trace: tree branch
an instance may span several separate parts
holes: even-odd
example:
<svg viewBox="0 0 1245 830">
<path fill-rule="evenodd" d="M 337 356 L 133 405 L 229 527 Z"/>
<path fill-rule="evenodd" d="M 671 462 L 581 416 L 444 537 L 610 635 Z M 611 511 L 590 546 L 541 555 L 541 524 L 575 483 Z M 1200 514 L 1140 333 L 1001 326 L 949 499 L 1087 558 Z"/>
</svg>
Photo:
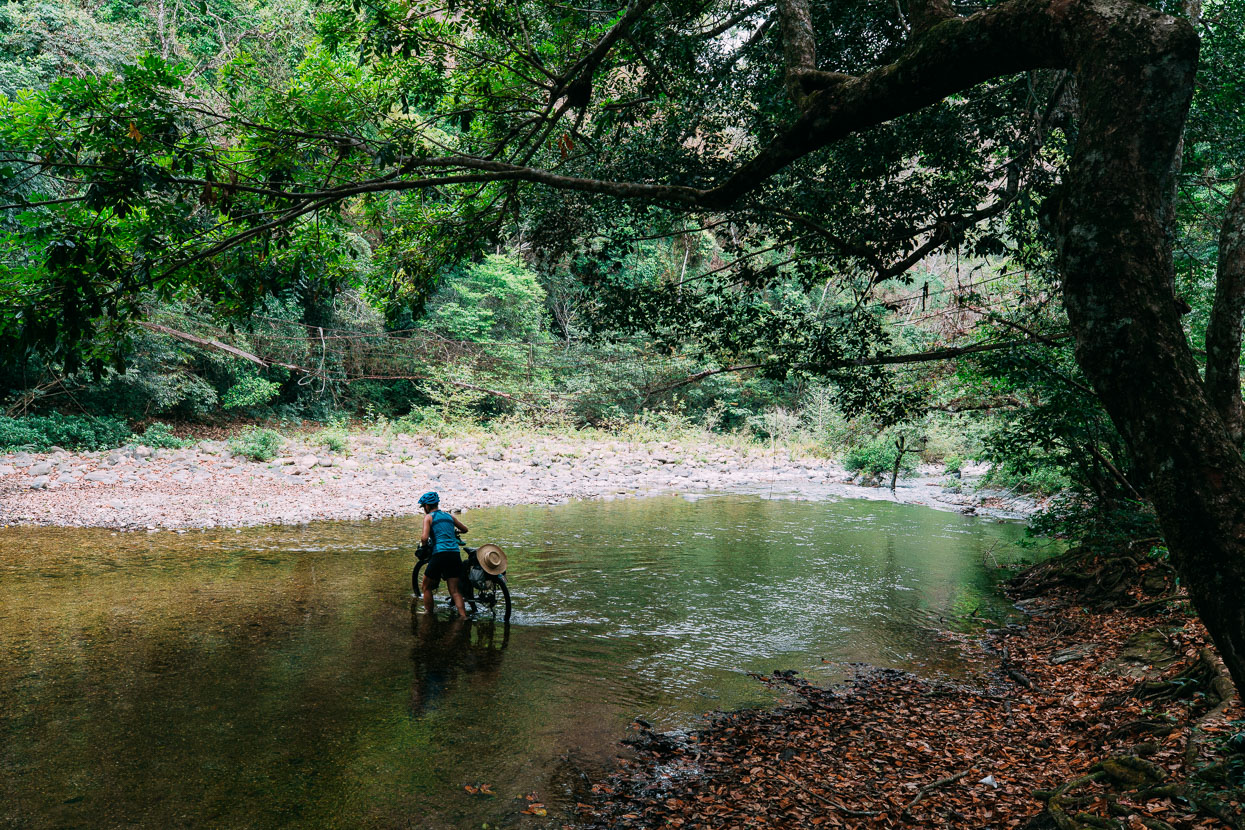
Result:
<svg viewBox="0 0 1245 830">
<path fill-rule="evenodd" d="M 801 110 L 806 110 L 812 93 L 849 80 L 851 76 L 835 73 L 817 71 L 816 48 L 808 0 L 779 0 L 778 6 L 785 65 L 785 81 L 788 93 L 793 103 Z"/>
<path fill-rule="evenodd" d="M 909 24 L 911 36 L 915 38 L 919 37 L 938 24 L 955 16 L 950 0 L 910 0 L 907 20 Z"/>
<path fill-rule="evenodd" d="M 812 152 L 844 138 L 935 103 L 952 94 L 993 78 L 1035 68 L 1060 68 L 1068 66 L 1075 51 L 1066 41 L 1075 38 L 1080 16 L 1124 14 L 1124 9 L 1090 7 L 1090 3 L 1052 4 L 1038 0 L 1012 0 L 963 18 L 947 19 L 924 34 L 895 62 L 857 77 L 839 76 L 836 82 L 808 96 L 802 117 L 720 185 L 706 192 L 700 206 L 717 209 L 728 208 L 786 166 Z M 798 7 L 791 9 L 795 19 L 784 22 L 784 32 L 792 30 L 792 59 L 803 69 L 814 56 L 810 42 L 803 40 Z"/>
<path fill-rule="evenodd" d="M 880 355 L 816 363 L 794 364 L 789 368 L 826 372 L 844 369 L 891 365 L 902 365 L 949 360 L 964 355 L 1003 350 L 1042 341 L 1024 339 L 957 347 L 950 347 L 923 352 L 895 355 Z M 646 394 L 650 395 L 668 391 L 720 374 L 735 373 L 761 368 L 769 364 L 757 362 L 704 370 L 671 383 L 646 390 Z M 1058 335 L 1056 339 L 1068 339 L 1071 334 Z"/>
<path fill-rule="evenodd" d="M 690 33 L 690 36 L 703 39 L 711 39 L 723 34 L 750 17 L 761 9 L 771 5 L 772 0 L 761 0 L 748 5 L 722 22 L 709 29 Z"/>
</svg>

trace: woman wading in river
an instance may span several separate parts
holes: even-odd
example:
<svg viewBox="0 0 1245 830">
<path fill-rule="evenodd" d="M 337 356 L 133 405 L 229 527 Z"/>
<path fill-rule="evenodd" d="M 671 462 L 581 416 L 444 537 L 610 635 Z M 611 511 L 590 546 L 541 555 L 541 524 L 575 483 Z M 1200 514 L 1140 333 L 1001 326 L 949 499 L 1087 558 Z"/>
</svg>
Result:
<svg viewBox="0 0 1245 830">
<path fill-rule="evenodd" d="M 429 492 L 420 497 L 419 504 L 425 511 L 421 541 L 421 545 L 433 544 L 432 557 L 426 569 L 422 585 L 423 600 L 425 612 L 431 614 L 434 610 L 433 592 L 443 577 L 446 582 L 455 606 L 461 619 L 467 619 L 463 597 L 458 587 L 462 566 L 459 554 L 458 532 L 466 533 L 469 529 L 450 514 L 439 509 L 439 495 L 435 492 Z"/>
</svg>

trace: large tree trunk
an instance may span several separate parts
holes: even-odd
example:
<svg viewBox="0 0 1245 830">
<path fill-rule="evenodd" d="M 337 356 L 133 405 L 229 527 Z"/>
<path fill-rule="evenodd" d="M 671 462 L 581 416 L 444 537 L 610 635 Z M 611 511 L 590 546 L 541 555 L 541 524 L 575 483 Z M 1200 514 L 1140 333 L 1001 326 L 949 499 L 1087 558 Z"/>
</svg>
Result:
<svg viewBox="0 0 1245 830">
<path fill-rule="evenodd" d="M 747 189 L 811 149 L 919 106 L 984 78 L 1035 67 L 1066 67 L 1076 75 L 1081 108 L 1076 145 L 1056 212 L 1064 293 L 1079 362 L 1126 441 L 1142 475 L 1176 565 L 1239 690 L 1245 688 L 1245 464 L 1233 436 L 1241 306 L 1245 301 L 1245 279 L 1223 287 L 1230 296 L 1220 303 L 1225 334 L 1215 346 L 1229 355 L 1212 374 L 1211 391 L 1230 403 L 1220 407 L 1211 403 L 1186 339 L 1171 288 L 1172 258 L 1170 235 L 1174 168 L 1197 65 L 1198 41 L 1193 26 L 1130 0 L 1017 0 L 964 19 L 953 18 L 917 34 L 909 51 L 895 64 L 846 82 L 837 80 L 822 93 L 799 100 L 803 114 L 796 128 L 764 149 L 708 198 Z M 784 13 L 807 13 L 805 0 L 785 0 Z M 933 21 L 946 14 L 940 3 L 924 0 Z M 1223 240 L 1231 252 L 1240 252 L 1239 235 Z"/>
<path fill-rule="evenodd" d="M 1143 476 L 1176 566 L 1239 689 L 1245 689 L 1245 465 L 1223 418 L 1206 395 L 1167 283 L 1172 261 L 1166 220 L 1170 213 L 1172 166 L 1193 84 L 1198 46 L 1190 27 L 1173 20 L 1130 26 L 1147 16 L 1140 12 L 1077 31 L 1078 79 L 1082 103 L 1080 131 L 1059 210 L 1061 261 L 1066 306 L 1076 341 L 1076 357 L 1129 446 Z"/>
</svg>

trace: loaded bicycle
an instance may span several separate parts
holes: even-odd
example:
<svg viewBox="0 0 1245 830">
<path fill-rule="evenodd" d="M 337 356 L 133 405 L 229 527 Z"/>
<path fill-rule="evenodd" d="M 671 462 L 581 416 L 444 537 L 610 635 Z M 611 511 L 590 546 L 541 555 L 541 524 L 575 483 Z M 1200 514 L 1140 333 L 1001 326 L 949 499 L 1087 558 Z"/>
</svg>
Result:
<svg viewBox="0 0 1245 830">
<path fill-rule="evenodd" d="M 506 622 L 510 621 L 512 609 L 511 598 L 506 578 L 507 560 L 503 550 L 498 545 L 486 544 L 475 548 L 466 546 L 460 537 L 456 537 L 461 550 L 466 552 L 466 559 L 460 562 L 459 588 L 472 616 L 484 612 L 495 618 L 499 616 Z M 421 580 L 425 568 L 432 557 L 432 544 L 422 544 L 416 549 L 417 561 L 412 572 L 412 592 L 418 596 L 422 591 Z M 446 599 L 452 605 L 452 601 L 447 592 Z"/>
</svg>

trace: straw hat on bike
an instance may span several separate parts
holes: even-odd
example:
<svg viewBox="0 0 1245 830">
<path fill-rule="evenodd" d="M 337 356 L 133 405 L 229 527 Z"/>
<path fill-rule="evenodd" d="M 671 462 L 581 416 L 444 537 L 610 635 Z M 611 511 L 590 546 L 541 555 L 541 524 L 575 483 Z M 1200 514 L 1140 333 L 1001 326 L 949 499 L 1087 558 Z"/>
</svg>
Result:
<svg viewBox="0 0 1245 830">
<path fill-rule="evenodd" d="M 494 576 L 500 575 L 507 570 L 507 558 L 502 549 L 494 544 L 484 544 L 476 550 L 476 558 L 481 568 L 487 573 Z"/>
</svg>

